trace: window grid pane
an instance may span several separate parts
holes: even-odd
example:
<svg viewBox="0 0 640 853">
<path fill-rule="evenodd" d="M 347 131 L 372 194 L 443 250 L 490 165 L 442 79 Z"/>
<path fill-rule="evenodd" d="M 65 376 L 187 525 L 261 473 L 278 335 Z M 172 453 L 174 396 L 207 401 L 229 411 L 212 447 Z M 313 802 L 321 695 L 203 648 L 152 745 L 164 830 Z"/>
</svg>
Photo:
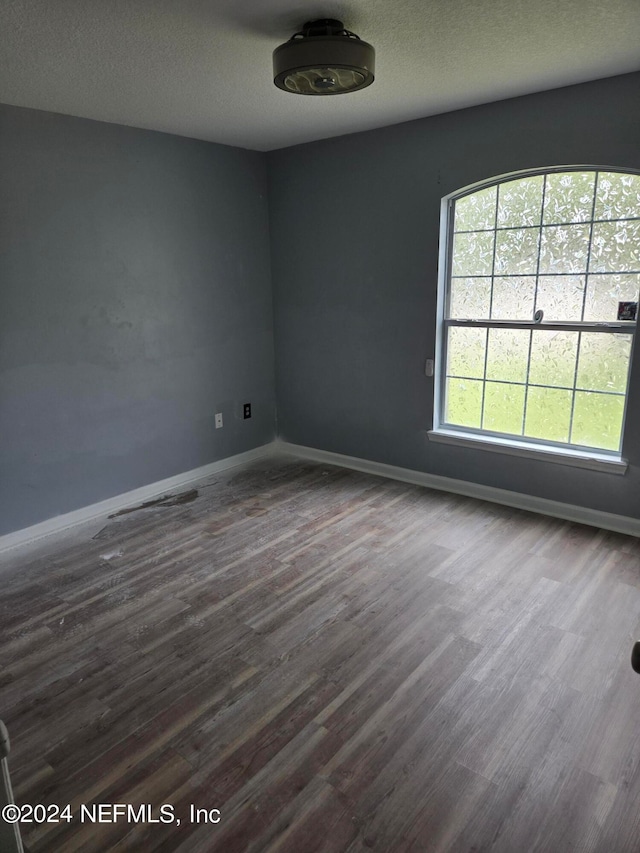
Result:
<svg viewBox="0 0 640 853">
<path fill-rule="evenodd" d="M 569 171 L 536 175 L 496 184 L 453 203 L 450 276 L 445 344 L 448 352 L 444 383 L 444 422 L 490 433 L 619 452 L 634 327 L 628 330 L 580 331 L 579 323 L 616 322 L 618 301 L 637 301 L 640 288 L 640 176 L 615 173 Z M 576 324 L 576 331 L 536 329 L 533 314 L 540 308 L 546 321 Z M 517 324 L 513 329 L 482 326 L 488 320 L 504 320 Z M 474 321 L 474 326 L 447 326 L 448 319 Z"/>
<path fill-rule="evenodd" d="M 591 208 L 591 222 L 589 228 L 589 241 L 586 268 L 588 271 L 590 265 L 592 248 L 593 234 L 593 221 L 595 213 L 595 207 L 598 188 L 598 182 L 599 176 L 596 172 L 593 190 L 593 200 Z M 577 382 L 580 357 L 583 341 L 583 333 L 578 334 L 578 342 L 573 381 L 574 390 Z M 575 389 L 572 394 L 569 441 L 574 432 L 574 419 L 576 396 Z M 584 318 L 586 287 L 583 296 L 583 301 L 581 314 Z M 621 434 L 619 440 L 619 445 L 621 442 Z"/>
<path fill-rule="evenodd" d="M 543 178 L 543 183 L 540 210 L 538 219 L 539 225 L 538 245 L 539 251 L 536 264 L 536 282 L 534 300 L 534 304 L 537 303 L 538 295 L 538 280 L 540 272 L 540 251 L 542 244 L 542 224 L 544 217 L 544 210 L 546 201 L 547 183 L 547 175 L 545 174 Z M 529 348 L 526 379 L 527 385 L 525 389 L 522 434 L 526 432 L 527 415 L 527 411 L 529 403 L 529 390 L 531 359 L 531 351 L 533 340 L 533 334 L 531 334 L 529 341 Z"/>
</svg>

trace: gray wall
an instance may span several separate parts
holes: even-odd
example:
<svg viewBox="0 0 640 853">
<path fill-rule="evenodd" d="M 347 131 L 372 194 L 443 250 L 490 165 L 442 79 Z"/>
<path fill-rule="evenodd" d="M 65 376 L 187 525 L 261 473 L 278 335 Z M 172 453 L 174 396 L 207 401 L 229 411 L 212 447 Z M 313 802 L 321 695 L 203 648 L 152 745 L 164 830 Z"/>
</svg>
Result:
<svg viewBox="0 0 640 853">
<path fill-rule="evenodd" d="M 423 375 L 424 358 L 434 355 L 440 198 L 473 182 L 516 170 L 552 165 L 585 164 L 640 168 L 640 73 L 496 103 L 365 133 L 281 150 L 269 155 L 269 193 L 275 306 L 276 376 L 280 437 L 295 443 L 640 518 L 640 393 L 633 394 L 628 410 L 623 450 L 631 465 L 625 477 L 427 442 L 424 431 L 432 426 L 433 381 Z M 632 389 L 640 383 L 640 345 L 632 369 Z"/>
<path fill-rule="evenodd" d="M 0 112 L 0 535 L 268 442 L 274 435 L 273 339 L 265 159 L 262 154 L 113 125 L 4 106 Z M 253 418 L 243 421 L 237 408 L 245 401 L 253 403 Z M 224 412 L 224 429 L 214 430 L 214 412 Z"/>
<path fill-rule="evenodd" d="M 12 107 L 0 107 L 0 535 L 270 441 L 274 434 L 273 326 L 269 236 L 271 222 L 271 270 L 274 280 L 279 435 L 292 442 L 619 513 L 640 517 L 640 394 L 631 396 L 623 448 L 631 469 L 624 477 L 429 443 L 424 436 L 432 420 L 432 381 L 423 377 L 423 362 L 434 350 L 439 209 L 441 196 L 482 179 L 523 168 L 574 163 L 640 168 L 640 73 L 517 99 L 265 155 L 161 134 Z M 631 386 L 640 382 L 640 347 L 636 347 Z M 239 409 L 245 400 L 253 403 L 253 418 L 244 422 Z M 225 428 L 214 430 L 213 415 L 222 409 Z M 269 172 L 269 212 L 265 164 Z"/>
</svg>

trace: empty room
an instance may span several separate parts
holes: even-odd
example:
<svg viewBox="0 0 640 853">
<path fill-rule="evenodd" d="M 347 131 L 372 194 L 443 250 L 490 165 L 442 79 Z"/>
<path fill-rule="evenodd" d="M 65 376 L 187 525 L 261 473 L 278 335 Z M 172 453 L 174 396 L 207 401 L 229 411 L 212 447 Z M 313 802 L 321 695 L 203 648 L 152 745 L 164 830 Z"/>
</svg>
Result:
<svg viewBox="0 0 640 853">
<path fill-rule="evenodd" d="M 0 853 L 365 853 L 636 853 L 640 848 L 640 359 L 634 343 L 640 287 L 640 6 L 636 0 L 330 2 L 234 0 L 0 0 Z"/>
</svg>

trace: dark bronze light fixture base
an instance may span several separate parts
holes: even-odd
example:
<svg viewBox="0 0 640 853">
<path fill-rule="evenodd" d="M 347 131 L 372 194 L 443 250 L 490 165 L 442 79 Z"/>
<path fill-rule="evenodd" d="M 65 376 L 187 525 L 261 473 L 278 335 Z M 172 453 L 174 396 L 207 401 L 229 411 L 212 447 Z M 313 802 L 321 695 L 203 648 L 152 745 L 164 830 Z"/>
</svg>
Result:
<svg viewBox="0 0 640 853">
<path fill-rule="evenodd" d="M 321 19 L 305 23 L 301 32 L 297 33 L 287 42 L 276 48 L 273 54 L 274 83 L 279 89 L 296 94 L 309 95 L 331 95 L 357 91 L 370 85 L 374 81 L 375 52 L 372 46 L 344 28 L 342 22 L 334 19 Z"/>
</svg>

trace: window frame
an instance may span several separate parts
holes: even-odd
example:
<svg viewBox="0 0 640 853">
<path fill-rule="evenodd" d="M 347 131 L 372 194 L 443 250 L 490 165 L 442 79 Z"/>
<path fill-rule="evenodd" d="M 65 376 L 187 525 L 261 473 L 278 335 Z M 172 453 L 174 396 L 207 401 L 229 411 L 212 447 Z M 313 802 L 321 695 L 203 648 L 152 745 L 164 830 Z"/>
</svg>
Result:
<svg viewBox="0 0 640 853">
<path fill-rule="evenodd" d="M 434 370 L 433 427 L 428 432 L 428 439 L 444 443 L 471 447 L 618 473 L 625 473 L 627 465 L 622 455 L 636 336 L 637 321 L 594 322 L 582 321 L 549 321 L 543 322 L 490 319 L 484 320 L 463 320 L 447 318 L 451 287 L 451 267 L 453 254 L 455 203 L 462 198 L 488 188 L 519 179 L 569 172 L 607 172 L 640 176 L 640 170 L 616 166 L 563 165 L 510 172 L 468 185 L 445 196 L 441 202 Z M 447 329 L 453 326 L 471 328 L 500 328 L 590 332 L 607 334 L 626 333 L 632 336 L 624 400 L 620 449 L 615 451 L 537 438 L 504 434 L 485 429 L 449 424 L 443 420 L 447 357 Z M 585 289 L 589 273 L 587 268 L 585 275 Z"/>
</svg>

